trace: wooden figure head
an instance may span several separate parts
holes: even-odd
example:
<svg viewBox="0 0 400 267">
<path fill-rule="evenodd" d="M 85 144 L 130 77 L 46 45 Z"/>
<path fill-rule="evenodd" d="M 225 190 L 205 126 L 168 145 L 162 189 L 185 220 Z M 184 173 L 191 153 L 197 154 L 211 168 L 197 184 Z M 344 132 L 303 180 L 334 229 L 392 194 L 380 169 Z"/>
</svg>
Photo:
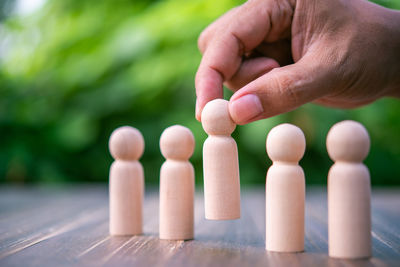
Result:
<svg viewBox="0 0 400 267">
<path fill-rule="evenodd" d="M 216 99 L 207 103 L 204 108 L 202 112 L 201 119 L 203 128 L 207 134 L 212 135 L 229 135 L 235 130 L 236 126 L 231 117 L 229 113 L 228 105 L 229 101 L 222 99 Z"/>
<path fill-rule="evenodd" d="M 124 126 L 114 130 L 111 135 L 109 141 L 109 148 L 110 152 L 114 159 L 125 160 L 138 160 L 142 156 L 144 149 L 144 140 L 142 135 L 138 129 L 128 126 Z"/>
<path fill-rule="evenodd" d="M 269 156 L 272 161 L 294 162 L 298 162 L 303 157 L 305 150 L 306 143 L 304 134 L 300 128 L 291 124 L 286 123 L 277 126 L 272 129 L 267 136 L 266 149 Z"/>
<path fill-rule="evenodd" d="M 179 125 L 175 125 L 169 127 L 165 129 L 160 138 L 160 149 L 162 154 L 166 159 L 187 160 L 190 158 L 194 151 L 195 142 L 194 137 L 191 131 L 187 128 L 183 126 Z"/>
<path fill-rule="evenodd" d="M 348 120 L 337 123 L 333 126 L 328 133 L 326 142 L 328 154 L 333 161 L 361 162 L 365 159 L 369 152 L 370 146 L 370 139 L 367 131 L 363 125 L 355 121 Z"/>
</svg>

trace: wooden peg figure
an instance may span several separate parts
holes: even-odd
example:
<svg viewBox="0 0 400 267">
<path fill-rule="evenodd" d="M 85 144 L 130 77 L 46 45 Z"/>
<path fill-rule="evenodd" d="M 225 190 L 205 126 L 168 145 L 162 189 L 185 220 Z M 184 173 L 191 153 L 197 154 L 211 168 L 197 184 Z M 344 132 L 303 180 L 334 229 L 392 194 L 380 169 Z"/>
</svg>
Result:
<svg viewBox="0 0 400 267">
<path fill-rule="evenodd" d="M 160 139 L 160 147 L 162 155 L 167 159 L 161 167 L 160 176 L 160 218 L 159 231 L 160 239 L 179 240 L 194 239 L 194 170 L 192 164 L 188 161 L 193 153 L 195 144 L 194 138 L 192 133 L 188 128 L 178 125 L 174 125 L 164 130 Z"/>
<path fill-rule="evenodd" d="M 305 181 L 303 169 L 298 164 L 304 153 L 306 144 L 304 135 L 300 128 L 290 124 L 282 124 L 273 128 L 268 135 L 266 145 L 267 153 L 274 164 L 268 169 L 266 180 L 266 249 L 270 251 L 283 252 L 300 252 L 304 250 L 304 229 L 305 197 Z"/>
<path fill-rule="evenodd" d="M 334 125 L 330 130 L 327 136 L 327 148 L 330 158 L 335 162 L 331 168 L 328 175 L 328 220 L 329 254 L 331 257 L 355 259 L 358 258 L 366 258 L 371 256 L 371 219 L 370 196 L 370 175 L 367 167 L 362 162 L 369 153 L 370 141 L 368 133 L 364 126 L 357 122 L 353 121 L 343 121 Z"/>
<path fill-rule="evenodd" d="M 110 215 L 109 229 L 111 235 L 137 235 L 142 234 L 142 210 L 144 191 L 144 175 L 143 168 L 139 160 L 144 150 L 144 140 L 142 134 L 135 128 L 129 126 L 125 126 L 115 129 L 111 135 L 109 142 L 109 149 L 111 154 L 115 160 L 111 166 L 109 179 Z"/>
<path fill-rule="evenodd" d="M 203 128 L 209 136 L 204 143 L 203 148 L 204 187 L 205 209 L 205 215 L 206 219 L 215 220 L 228 220 L 240 218 L 240 189 L 239 176 L 238 153 L 236 142 L 230 135 L 234 130 L 236 126 L 230 116 L 228 108 L 228 101 L 221 99 L 216 99 L 207 103 L 203 110 L 201 115 Z"/>
</svg>

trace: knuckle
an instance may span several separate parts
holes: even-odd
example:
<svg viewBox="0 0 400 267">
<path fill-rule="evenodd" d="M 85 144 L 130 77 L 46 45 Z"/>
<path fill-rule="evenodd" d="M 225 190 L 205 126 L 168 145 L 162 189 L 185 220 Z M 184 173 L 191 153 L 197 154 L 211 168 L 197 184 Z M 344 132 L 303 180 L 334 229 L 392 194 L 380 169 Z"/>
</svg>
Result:
<svg viewBox="0 0 400 267">
<path fill-rule="evenodd" d="M 206 31 L 207 29 L 203 31 L 200 35 L 197 41 L 198 49 L 199 49 L 201 53 L 205 53 L 204 52 L 206 48 Z"/>
<path fill-rule="evenodd" d="M 289 101 L 291 106 L 295 106 L 299 104 L 299 93 L 297 89 L 296 91 L 296 81 L 295 83 L 296 78 L 286 73 L 281 71 L 279 72 L 274 69 L 274 70 L 271 71 L 271 83 L 272 88 L 275 88 L 278 95 L 283 101 Z"/>
</svg>

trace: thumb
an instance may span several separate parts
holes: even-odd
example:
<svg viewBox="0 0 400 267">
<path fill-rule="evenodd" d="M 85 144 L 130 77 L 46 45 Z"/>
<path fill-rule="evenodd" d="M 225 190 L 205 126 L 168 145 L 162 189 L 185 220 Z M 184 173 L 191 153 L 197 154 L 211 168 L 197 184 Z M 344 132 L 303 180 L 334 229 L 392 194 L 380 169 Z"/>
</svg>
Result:
<svg viewBox="0 0 400 267">
<path fill-rule="evenodd" d="M 320 66 L 323 64 L 318 64 L 319 61 L 312 58 L 308 59 L 304 57 L 296 63 L 279 68 L 276 68 L 251 82 L 239 90 L 230 98 L 229 109 L 232 119 L 238 124 L 244 124 L 290 111 L 304 104 L 317 99 L 327 94 L 328 90 L 327 84 L 332 84 L 331 72 L 328 70 L 330 66 Z"/>
</svg>

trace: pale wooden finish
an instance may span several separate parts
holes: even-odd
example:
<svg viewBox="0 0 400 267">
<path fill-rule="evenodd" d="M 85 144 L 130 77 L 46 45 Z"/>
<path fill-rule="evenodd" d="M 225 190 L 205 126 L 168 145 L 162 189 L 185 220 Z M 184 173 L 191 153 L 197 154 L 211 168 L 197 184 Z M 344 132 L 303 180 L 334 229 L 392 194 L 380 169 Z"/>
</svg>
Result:
<svg viewBox="0 0 400 267">
<path fill-rule="evenodd" d="M 203 148 L 204 187 L 205 209 L 205 218 L 211 220 L 230 220 L 240 218 L 240 193 L 239 170 L 237 145 L 234 139 L 230 135 L 234 130 L 236 126 L 229 115 L 228 101 L 221 99 L 217 99 L 207 103 L 202 112 L 202 125 L 204 129 L 209 136 L 204 143 Z"/>
<path fill-rule="evenodd" d="M 344 121 L 334 125 L 329 132 L 327 138 L 327 149 L 331 159 L 336 162 L 331 168 L 328 175 L 328 184 L 329 254 L 331 257 L 346 258 L 365 258 L 371 256 L 371 222 L 370 199 L 370 179 L 369 170 L 362 162 L 367 155 L 370 147 L 370 142 L 367 130 L 360 123 L 353 121 Z"/>
<path fill-rule="evenodd" d="M 107 184 L 93 185 L 77 184 L 70 186 L 13 187 L 0 185 L 0 267 L 21 266 L 25 267 L 42 266 L 119 266 L 123 267 L 146 266 L 197 267 L 222 266 L 260 267 L 271 266 L 314 266 L 345 267 L 400 266 L 400 188 L 372 188 L 372 223 L 373 258 L 358 260 L 346 260 L 328 257 L 327 204 L 326 187 L 317 187 L 307 186 L 306 203 L 306 233 L 304 253 L 274 253 L 265 250 L 265 191 L 263 185 L 242 188 L 242 215 L 239 220 L 227 221 L 209 221 L 204 218 L 204 208 L 203 193 L 201 189 L 195 194 L 195 239 L 186 242 L 160 240 L 158 236 L 159 195 L 158 186 L 147 187 L 144 205 L 144 235 L 132 236 L 109 236 L 108 229 L 109 221 Z"/>
<path fill-rule="evenodd" d="M 184 240 L 193 239 L 194 235 L 194 170 L 192 165 L 188 160 L 193 153 L 195 144 L 193 134 L 188 128 L 178 125 L 174 125 L 164 130 L 160 139 L 160 148 L 163 155 L 166 159 L 161 168 L 160 175 L 160 206 L 159 229 L 159 235 L 160 239 L 177 240 Z"/>
<path fill-rule="evenodd" d="M 282 124 L 273 128 L 268 135 L 266 148 L 269 156 L 273 162 L 267 173 L 266 182 L 266 249 L 270 251 L 283 252 L 299 252 L 304 250 L 304 234 L 305 190 L 305 181 L 303 169 L 298 165 L 298 161 L 302 158 L 305 150 L 305 138 L 303 132 L 296 126 L 289 124 Z"/>
<path fill-rule="evenodd" d="M 144 147 L 144 140 L 140 132 L 135 128 L 128 126 L 117 128 L 111 135 L 109 145 L 110 152 L 115 159 L 110 169 L 109 184 L 109 194 L 110 198 L 109 203 L 110 214 L 109 225 L 109 231 L 111 235 L 135 235 L 142 234 L 142 209 L 144 193 L 144 174 L 142 164 L 138 161 L 143 153 Z"/>
</svg>

